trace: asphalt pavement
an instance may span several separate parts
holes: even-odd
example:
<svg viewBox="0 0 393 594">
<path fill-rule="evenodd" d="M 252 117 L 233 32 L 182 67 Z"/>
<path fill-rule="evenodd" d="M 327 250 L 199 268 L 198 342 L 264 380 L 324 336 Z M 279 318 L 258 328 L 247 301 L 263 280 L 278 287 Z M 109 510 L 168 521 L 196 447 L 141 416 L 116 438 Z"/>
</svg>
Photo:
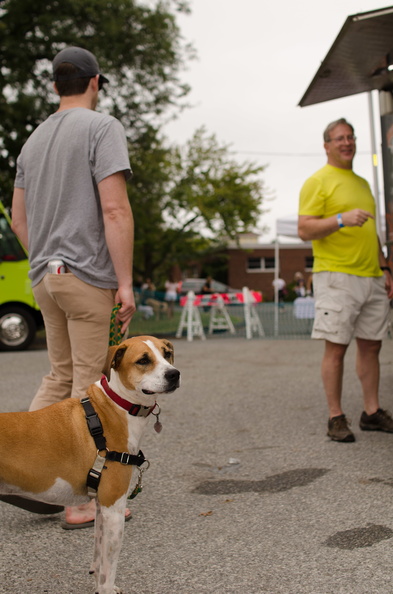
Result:
<svg viewBox="0 0 393 594">
<path fill-rule="evenodd" d="M 124 541 L 117 573 L 117 584 L 125 594 L 230 594 L 393 594 L 393 503 L 393 434 L 360 431 L 358 424 L 362 410 L 361 391 L 355 371 L 355 350 L 352 344 L 347 355 L 344 386 L 345 410 L 356 436 L 356 443 L 333 443 L 326 437 L 327 411 L 319 374 L 324 344 L 318 341 L 209 338 L 205 341 L 174 340 L 176 365 L 182 373 L 181 389 L 160 399 L 162 430 L 159 436 L 153 429 L 153 419 L 141 446 L 151 465 L 144 477 L 144 490 L 130 503 L 134 518 L 126 524 Z M 0 554 L 0 594 L 86 594 L 95 591 L 88 571 L 93 547 L 93 530 L 64 531 L 60 525 L 61 516 L 38 516 L 0 502 L 1 541 Z M 46 349 L 39 345 L 35 349 L 17 353 L 0 353 L 0 412 L 26 410 L 48 366 Z M 393 411 L 393 340 L 387 339 L 381 353 L 381 406 Z"/>
</svg>

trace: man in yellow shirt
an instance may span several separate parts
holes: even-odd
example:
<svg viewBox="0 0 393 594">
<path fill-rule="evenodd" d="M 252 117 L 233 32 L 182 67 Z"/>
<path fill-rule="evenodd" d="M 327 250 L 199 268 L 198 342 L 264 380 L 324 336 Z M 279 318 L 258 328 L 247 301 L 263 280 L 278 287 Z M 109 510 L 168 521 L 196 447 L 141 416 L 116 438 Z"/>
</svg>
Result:
<svg viewBox="0 0 393 594">
<path fill-rule="evenodd" d="M 356 337 L 357 347 L 356 367 L 363 391 L 364 407 L 360 420 L 360 429 L 365 430 L 377 430 L 393 433 L 393 420 L 389 413 L 379 407 L 379 378 L 380 374 L 379 353 L 388 328 L 389 300 L 393 298 L 393 278 L 382 251 L 375 224 L 375 203 L 367 181 L 352 172 L 352 165 L 356 150 L 356 141 L 353 126 L 342 118 L 328 125 L 324 133 L 324 146 L 327 156 L 327 164 L 308 179 L 302 187 L 300 195 L 298 230 L 301 240 L 312 241 L 314 258 L 313 279 L 316 310 L 312 338 L 325 340 L 325 350 L 322 362 L 322 377 L 329 410 L 328 435 L 334 441 L 351 442 L 356 441 L 341 406 L 344 360 L 345 354 L 352 337 Z"/>
</svg>

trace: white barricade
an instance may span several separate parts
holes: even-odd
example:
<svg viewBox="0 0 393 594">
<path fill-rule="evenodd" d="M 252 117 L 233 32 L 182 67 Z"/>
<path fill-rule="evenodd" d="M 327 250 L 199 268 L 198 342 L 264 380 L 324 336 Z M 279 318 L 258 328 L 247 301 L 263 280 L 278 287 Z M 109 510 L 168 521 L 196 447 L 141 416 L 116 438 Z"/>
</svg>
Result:
<svg viewBox="0 0 393 594">
<path fill-rule="evenodd" d="M 176 334 L 177 339 L 181 337 L 184 329 L 187 331 L 187 340 L 192 341 L 194 336 L 198 337 L 204 340 L 206 339 L 199 310 L 197 306 L 194 305 L 195 297 L 195 292 L 189 291 L 187 295 L 187 299 L 182 312 L 178 328 Z"/>
<path fill-rule="evenodd" d="M 180 303 L 183 308 L 178 328 L 176 334 L 176 338 L 181 338 L 183 331 L 186 330 L 187 334 L 187 340 L 192 341 L 194 337 L 198 337 L 204 340 L 206 339 L 201 318 L 199 307 L 210 307 L 209 327 L 208 334 L 213 334 L 214 330 L 229 330 L 231 334 L 237 334 L 229 314 L 226 306 L 226 302 L 222 295 L 218 294 L 213 294 L 209 300 L 208 304 L 204 303 L 203 296 L 195 296 L 194 292 L 190 291 L 185 298 L 181 298 Z M 246 338 L 251 339 L 255 333 L 261 337 L 265 337 L 265 333 L 262 324 L 255 307 L 257 303 L 261 298 L 259 294 L 255 295 L 246 287 L 244 287 L 241 294 L 236 294 L 236 298 L 239 305 L 243 304 L 246 333 Z"/>
<path fill-rule="evenodd" d="M 262 323 L 255 309 L 255 301 L 248 287 L 243 287 L 244 314 L 246 330 L 246 338 L 251 340 L 254 331 L 260 336 L 264 338 L 265 334 Z"/>
<path fill-rule="evenodd" d="M 225 306 L 223 298 L 219 294 L 215 303 L 211 305 L 209 324 L 209 329 L 208 333 L 213 334 L 214 330 L 229 330 L 233 334 L 237 334 L 233 324 L 228 312 Z"/>
</svg>

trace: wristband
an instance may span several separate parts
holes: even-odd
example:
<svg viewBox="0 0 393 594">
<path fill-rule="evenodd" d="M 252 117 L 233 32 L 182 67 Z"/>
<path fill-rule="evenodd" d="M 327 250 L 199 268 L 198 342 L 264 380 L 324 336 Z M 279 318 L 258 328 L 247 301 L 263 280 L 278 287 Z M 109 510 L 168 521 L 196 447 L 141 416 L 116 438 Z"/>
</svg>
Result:
<svg viewBox="0 0 393 594">
<path fill-rule="evenodd" d="M 342 215 L 341 213 L 340 213 L 338 214 L 337 215 L 337 220 L 339 227 L 340 228 L 346 227 L 345 226 L 343 222 Z"/>
<path fill-rule="evenodd" d="M 388 266 L 382 266 L 379 268 L 383 271 L 388 271 L 391 275 L 391 268 Z"/>
</svg>

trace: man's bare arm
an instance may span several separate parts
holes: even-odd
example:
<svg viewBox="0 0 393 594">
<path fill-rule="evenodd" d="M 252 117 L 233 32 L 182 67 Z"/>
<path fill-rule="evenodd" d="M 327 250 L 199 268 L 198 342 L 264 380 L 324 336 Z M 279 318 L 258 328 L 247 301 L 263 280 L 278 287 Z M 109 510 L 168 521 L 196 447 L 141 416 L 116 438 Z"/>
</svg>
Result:
<svg viewBox="0 0 393 594">
<path fill-rule="evenodd" d="M 315 240 L 324 238 L 339 230 L 340 226 L 336 215 L 326 218 L 322 218 L 317 216 L 305 215 L 300 215 L 298 219 L 298 234 L 301 239 L 305 241 Z M 360 209 L 353 209 L 353 210 L 341 213 L 342 222 L 344 226 L 352 227 L 357 226 L 361 227 L 366 223 L 369 218 L 375 218 L 372 214 L 367 211 Z"/>
<path fill-rule="evenodd" d="M 102 180 L 98 185 L 103 214 L 105 229 L 105 237 L 118 281 L 118 291 L 116 297 L 116 301 L 122 304 L 117 317 L 122 323 L 122 333 L 126 330 L 136 309 L 132 285 L 133 281 L 132 271 L 133 265 L 134 225 L 132 210 L 127 195 L 125 178 L 123 172 L 118 172 Z"/>
</svg>

